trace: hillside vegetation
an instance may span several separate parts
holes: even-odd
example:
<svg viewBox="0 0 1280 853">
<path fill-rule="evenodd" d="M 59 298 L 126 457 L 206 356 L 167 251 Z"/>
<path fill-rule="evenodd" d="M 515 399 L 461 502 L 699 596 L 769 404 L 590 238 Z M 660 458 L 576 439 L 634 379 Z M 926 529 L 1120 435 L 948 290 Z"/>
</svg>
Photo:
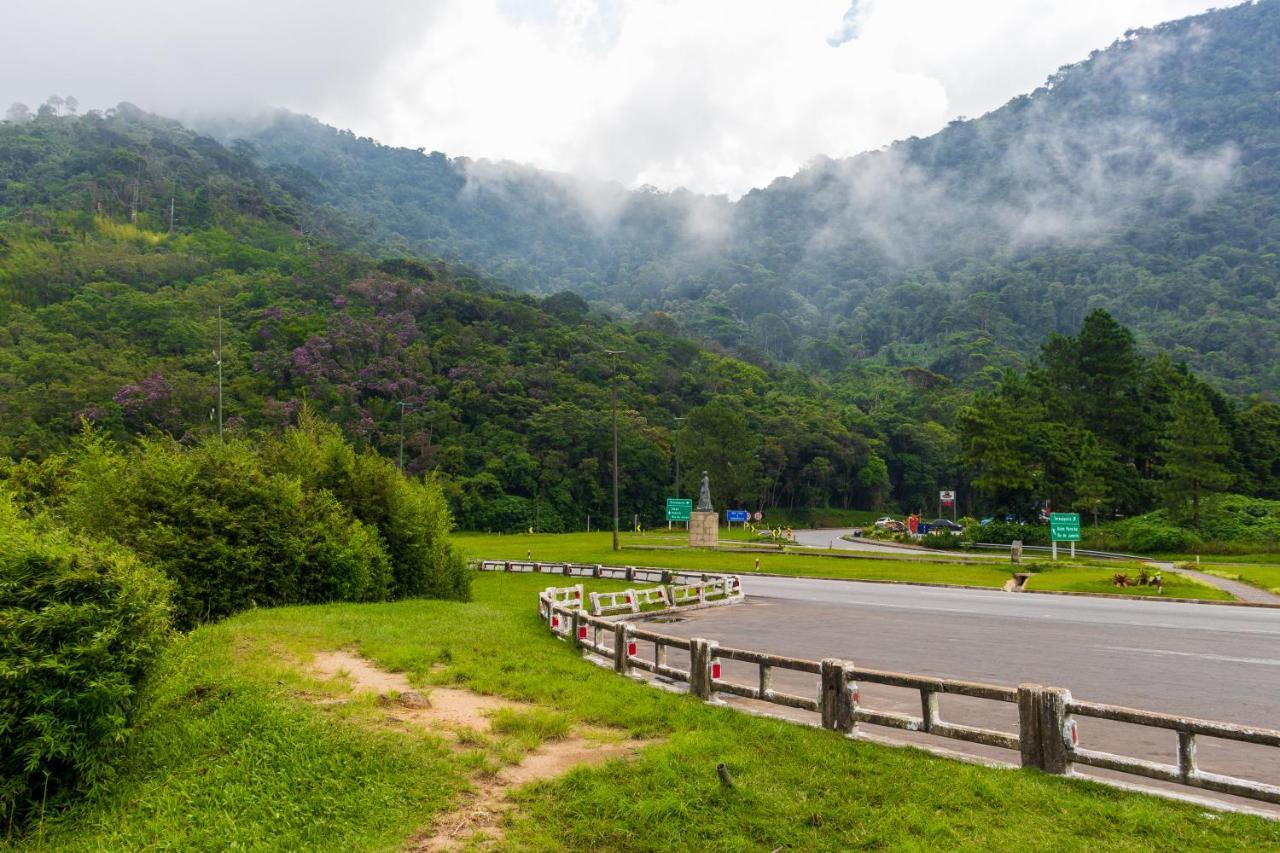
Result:
<svg viewBox="0 0 1280 853">
<path fill-rule="evenodd" d="M 1235 394 L 1280 391 L 1276 282 L 1280 279 L 1280 75 L 1280 1 L 1261 0 L 1130 33 L 982 118 L 956 120 L 937 134 L 843 160 L 821 159 L 737 200 L 595 184 L 508 163 L 497 164 L 394 148 L 290 114 L 211 125 L 222 139 L 245 138 L 253 157 L 307 199 L 348 213 L 370 239 L 406 251 L 466 261 L 512 287 L 546 294 L 565 289 L 642 316 L 654 311 L 676 316 L 685 328 L 753 358 L 789 361 L 828 371 L 870 355 L 892 364 L 911 361 L 957 381 L 1032 354 L 1048 334 L 1074 332 L 1088 313 L 1101 307 L 1136 331 L 1144 351 L 1166 351 Z"/>
<path fill-rule="evenodd" d="M 113 442 L 155 432 L 189 443 L 215 431 L 218 356 L 222 357 L 224 427 L 232 438 L 291 424 L 304 401 L 357 444 L 403 462 L 409 474 L 438 476 L 459 525 L 478 530 L 576 530 L 610 516 L 610 384 L 617 384 L 623 526 L 659 522 L 665 496 L 693 493 L 702 470 L 711 472 L 717 505 L 770 510 L 820 507 L 933 510 L 939 488 L 959 488 L 964 512 L 1010 511 L 1030 517 L 1046 499 L 1056 508 L 1135 515 L 1164 502 L 1193 526 L 1200 495 L 1226 491 L 1269 497 L 1280 495 L 1280 408 L 1263 400 L 1236 402 L 1171 358 L 1145 356 L 1138 341 L 1105 312 L 1093 311 L 1073 335 L 1051 337 L 1024 374 L 987 370 L 960 383 L 923 366 L 860 362 L 826 373 L 745 361 L 690 339 L 671 320 L 614 321 L 568 291 L 540 299 L 504 291 L 462 268 L 407 257 L 370 257 L 352 220 L 298 196 L 279 175 L 256 166 L 249 146 L 230 147 L 124 105 L 113 112 L 0 123 L 0 306 L 0 450 L 11 459 L 42 459 L 67 447 L 85 419 Z"/>
</svg>

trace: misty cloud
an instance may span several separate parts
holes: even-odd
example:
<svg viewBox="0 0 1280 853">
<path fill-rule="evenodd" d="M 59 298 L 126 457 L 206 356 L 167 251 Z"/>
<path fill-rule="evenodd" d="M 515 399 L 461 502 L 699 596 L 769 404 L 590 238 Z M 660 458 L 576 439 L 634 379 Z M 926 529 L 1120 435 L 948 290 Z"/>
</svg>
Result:
<svg viewBox="0 0 1280 853">
<path fill-rule="evenodd" d="M 15 0 L 5 5 L 6 43 L 0 54 L 0 107 L 15 99 L 34 106 L 52 93 L 76 95 L 84 108 L 111 106 L 122 100 L 180 118 L 282 106 L 393 144 L 494 161 L 515 161 L 598 181 L 737 194 L 797 169 L 816 156 L 847 157 L 907 136 L 929 134 L 960 114 L 977 115 L 1038 84 L 1058 65 L 1077 60 L 1126 30 L 1205 9 L 1206 0 L 1082 0 L 1068 5 L 1019 0 L 944 3 L 933 0 L 755 0 L 746 4 L 730 0 L 428 0 L 385 0 L 356 4 L 331 0 L 202 4 L 131 0 L 108 4 L 89 0 Z"/>
</svg>

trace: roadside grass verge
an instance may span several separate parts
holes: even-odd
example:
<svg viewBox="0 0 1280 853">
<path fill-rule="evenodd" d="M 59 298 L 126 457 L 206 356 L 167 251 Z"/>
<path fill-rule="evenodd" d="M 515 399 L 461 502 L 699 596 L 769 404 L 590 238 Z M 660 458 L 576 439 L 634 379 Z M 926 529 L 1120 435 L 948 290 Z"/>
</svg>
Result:
<svg viewBox="0 0 1280 853">
<path fill-rule="evenodd" d="M 372 702 L 330 707 L 312 700 L 343 691 L 310 678 L 297 667 L 314 650 L 352 649 L 385 669 L 403 671 L 415 687 L 449 684 L 538 704 L 503 718 L 508 740 L 554 738 L 567 724 L 609 727 L 655 741 L 630 762 L 583 767 L 517 791 L 520 812 L 505 825 L 504 848 L 540 850 L 838 850 L 873 847 L 901 849 L 1259 849 L 1280 845 L 1280 824 L 1254 817 L 1226 814 L 1031 771 L 1004 771 L 955 762 L 911 749 L 848 742 L 835 733 L 747 715 L 649 687 L 593 665 L 550 636 L 536 614 L 535 597 L 546 576 L 480 574 L 470 603 L 423 601 L 256 610 L 196 632 L 173 646 L 148 690 L 138 731 L 121 752 L 118 778 L 93 798 L 46 820 L 19 848 L 69 850 L 134 849 L 141 847 L 355 850 L 398 848 L 435 816 L 457 806 L 468 776 L 493 772 L 492 763 L 480 749 L 453 754 L 431 735 L 366 726 Z M 737 786 L 723 789 L 714 772 L 718 761 L 727 764 Z M 592 583 L 592 589 L 617 589 L 618 583 Z"/>
<path fill-rule="evenodd" d="M 1047 569 L 1033 574 L 1027 584 L 1027 589 L 1131 595 L 1158 597 L 1230 601 L 1235 599 L 1230 594 L 1193 578 L 1178 575 L 1168 571 L 1162 573 L 1163 593 L 1153 586 L 1140 586 L 1116 587 L 1113 579 L 1115 574 L 1127 574 L 1131 583 L 1136 581 L 1137 573 L 1133 567 L 1117 566 L 1109 570 L 1069 565 Z"/>
<path fill-rule="evenodd" d="M 639 550 L 628 546 L 653 543 L 657 536 L 632 534 L 622 539 L 623 550 L 616 552 L 611 549 L 611 533 L 600 533 L 491 535 L 470 533 L 455 534 L 454 541 L 468 557 L 483 559 L 530 559 L 548 562 L 566 561 L 750 574 L 758 572 L 801 577 L 950 584 L 1001 588 L 1016 570 L 1035 572 L 1030 589 L 1090 592 L 1106 594 L 1156 594 L 1154 587 L 1114 587 L 1113 575 L 1124 572 L 1133 580 L 1144 566 L 1141 562 L 1061 558 L 1055 562 L 1045 557 L 1026 557 L 1019 568 L 1007 560 L 948 559 L 944 551 L 935 556 L 862 554 L 849 552 L 798 553 L 791 551 L 752 553 L 683 548 L 678 550 Z M 1165 572 L 1165 596 L 1232 601 L 1232 596 L 1210 586 Z"/>
<path fill-rule="evenodd" d="M 1238 580 L 1280 595 L 1280 565 L 1257 564 L 1253 565 L 1239 564 L 1203 564 L 1198 568 L 1206 573 L 1229 579 Z"/>
</svg>

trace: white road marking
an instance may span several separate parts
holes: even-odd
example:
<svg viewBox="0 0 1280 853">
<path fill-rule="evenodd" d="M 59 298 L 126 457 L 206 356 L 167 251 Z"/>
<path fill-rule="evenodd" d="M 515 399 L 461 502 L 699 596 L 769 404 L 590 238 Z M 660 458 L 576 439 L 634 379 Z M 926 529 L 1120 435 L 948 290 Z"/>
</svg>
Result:
<svg viewBox="0 0 1280 853">
<path fill-rule="evenodd" d="M 1213 661 L 1239 663 L 1268 666 L 1280 666 L 1280 659 L 1239 657 L 1159 649 L 1113 646 L 1094 646 L 1094 648 L 1112 651 L 1132 652 L 1163 656 L 1181 656 Z"/>
</svg>

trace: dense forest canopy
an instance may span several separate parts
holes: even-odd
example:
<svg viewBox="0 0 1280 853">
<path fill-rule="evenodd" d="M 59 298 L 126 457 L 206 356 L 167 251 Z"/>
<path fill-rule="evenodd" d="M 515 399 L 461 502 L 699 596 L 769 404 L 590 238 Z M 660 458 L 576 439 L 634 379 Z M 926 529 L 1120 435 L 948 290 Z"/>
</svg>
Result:
<svg viewBox="0 0 1280 853">
<path fill-rule="evenodd" d="M 86 421 L 113 441 L 159 432 L 193 445 L 216 430 L 216 346 L 221 334 L 226 428 L 233 438 L 286 426 L 306 403 L 360 444 L 399 460 L 411 474 L 438 476 L 462 526 L 486 529 L 577 529 L 609 517 L 609 383 L 619 388 L 623 515 L 654 523 L 671 493 L 692 494 L 700 469 L 713 470 L 717 503 L 762 509 L 819 506 L 928 509 L 940 488 L 960 488 L 965 509 L 1021 509 L 1038 500 L 1127 514 L 1154 506 L 1175 479 L 1192 498 L 1203 488 L 1276 495 L 1278 421 L 1273 403 L 1236 403 L 1170 360 L 1143 356 L 1130 333 L 1103 311 L 1091 313 L 1076 336 L 1050 338 L 1028 372 L 999 373 L 994 341 L 983 337 L 966 352 L 985 369 L 964 383 L 909 361 L 863 360 L 817 372 L 763 359 L 757 365 L 699 344 L 661 313 L 635 323 L 612 320 L 569 291 L 543 297 L 515 294 L 443 261 L 368 257 L 356 225 L 335 210 L 316 210 L 240 148 L 232 148 L 124 105 L 106 114 L 43 116 L 0 124 L 0 447 L 10 460 L 43 459 L 69 446 Z M 1208 449 L 1184 446 L 1208 424 L 1223 431 Z M 673 483 L 677 452 L 684 482 Z M 1171 417 L 1186 408 L 1194 424 Z"/>
<path fill-rule="evenodd" d="M 1275 400 L 1278 158 L 1275 63 L 1280 3 L 1266 1 L 1136 33 L 990 115 L 856 159 L 823 162 L 737 201 L 589 186 L 562 176 L 387 147 L 286 114 L 229 143 L 129 106 L 77 115 L 73 98 L 9 112 L 0 134 L 0 452 L 11 461 L 46 459 L 67 449 L 86 421 L 114 442 L 159 432 L 193 445 L 216 429 L 217 355 L 222 359 L 225 428 L 233 438 L 285 427 L 308 404 L 355 441 L 442 483 L 459 524 L 477 529 L 577 529 L 610 517 L 610 385 L 618 387 L 623 517 L 658 522 L 665 496 L 692 493 L 699 470 L 712 470 L 717 504 L 762 509 L 826 506 L 927 511 L 940 489 L 959 488 L 963 510 L 1029 513 L 1046 501 L 1103 516 L 1144 512 L 1162 502 L 1194 522 L 1202 495 L 1219 491 L 1277 497 L 1280 419 Z"/>
<path fill-rule="evenodd" d="M 824 159 L 737 200 L 596 184 L 524 167 L 388 147 L 294 114 L 209 124 L 223 140 L 248 139 L 247 152 L 302 198 L 343 211 L 369 243 L 466 262 L 513 288 L 548 294 L 571 288 L 592 301 L 640 316 L 657 310 L 677 316 L 688 331 L 744 354 L 832 370 L 865 356 L 905 359 L 960 381 L 988 366 L 1032 355 L 1047 334 L 1074 332 L 1088 313 L 1100 307 L 1134 329 L 1145 352 L 1167 351 L 1236 394 L 1280 392 L 1276 283 L 1280 274 L 1280 1 L 1265 0 L 1133 32 L 982 118 L 956 121 L 939 133 L 840 161 Z M 998 352 L 974 356 L 990 339 Z"/>
</svg>

